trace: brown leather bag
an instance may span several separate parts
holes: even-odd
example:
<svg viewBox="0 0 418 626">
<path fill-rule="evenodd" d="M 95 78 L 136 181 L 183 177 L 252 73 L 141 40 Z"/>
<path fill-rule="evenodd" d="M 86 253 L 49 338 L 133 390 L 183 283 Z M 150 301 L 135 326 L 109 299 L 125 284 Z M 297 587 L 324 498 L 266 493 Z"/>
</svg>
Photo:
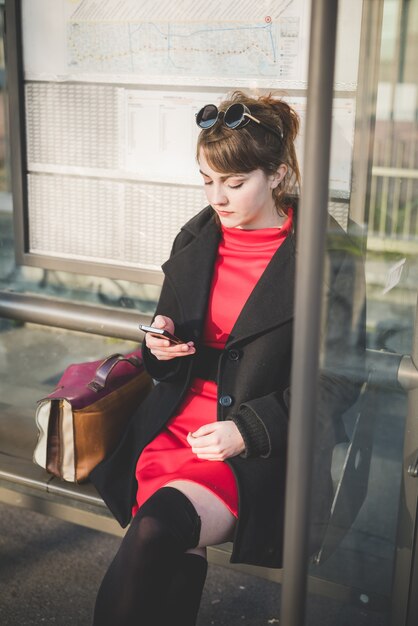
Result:
<svg viewBox="0 0 418 626">
<path fill-rule="evenodd" d="M 137 408 L 150 392 L 153 385 L 151 378 L 144 369 L 140 352 L 136 351 L 127 355 L 115 354 L 102 361 L 74 364 L 67 368 L 54 391 L 38 402 L 36 413 L 36 421 L 39 433 L 38 440 L 34 453 L 34 462 L 45 468 L 48 472 L 64 480 L 77 483 L 84 482 L 94 467 L 113 451 L 120 439 L 129 420 Z"/>
</svg>

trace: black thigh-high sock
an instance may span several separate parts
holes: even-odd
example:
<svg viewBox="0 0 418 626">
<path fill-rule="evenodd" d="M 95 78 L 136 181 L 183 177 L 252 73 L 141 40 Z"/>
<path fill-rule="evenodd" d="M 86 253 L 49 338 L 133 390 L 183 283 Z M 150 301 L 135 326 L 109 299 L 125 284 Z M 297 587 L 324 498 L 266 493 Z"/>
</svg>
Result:
<svg viewBox="0 0 418 626">
<path fill-rule="evenodd" d="M 163 611 L 168 588 L 182 556 L 187 549 L 194 547 L 198 544 L 200 533 L 200 519 L 190 500 L 179 490 L 169 487 L 163 487 L 153 494 L 138 511 L 131 524 L 112 563 L 104 577 L 97 596 L 94 614 L 93 626 L 162 626 L 165 622 Z"/>
<path fill-rule="evenodd" d="M 166 624 L 178 624 L 182 626 L 195 626 L 208 567 L 207 560 L 203 557 L 197 554 L 191 553 L 185 553 L 180 558 L 166 597 L 165 607 L 166 615 Z"/>
</svg>

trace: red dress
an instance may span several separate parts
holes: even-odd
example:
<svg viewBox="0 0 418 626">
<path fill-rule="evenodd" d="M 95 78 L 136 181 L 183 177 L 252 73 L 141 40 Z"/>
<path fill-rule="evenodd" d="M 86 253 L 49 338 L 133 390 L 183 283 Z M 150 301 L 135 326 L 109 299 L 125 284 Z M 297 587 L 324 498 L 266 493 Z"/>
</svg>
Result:
<svg viewBox="0 0 418 626">
<path fill-rule="evenodd" d="M 133 516 L 138 509 L 157 489 L 174 480 L 189 480 L 200 484 L 217 495 L 234 515 L 238 517 L 238 494 L 234 475 L 228 464 L 222 461 L 212 461 L 197 458 L 192 452 L 186 438 L 189 432 L 193 432 L 203 425 L 217 421 L 217 386 L 215 382 L 195 378 L 177 412 L 154 439 L 144 448 L 137 462 L 136 477 L 138 483 L 137 500 L 132 510 Z M 222 227 L 222 235 L 215 264 L 202 343 L 212 348 L 223 349 L 237 318 L 255 285 L 275 252 L 289 233 L 293 217 L 289 210 L 289 216 L 282 227 L 251 230 Z"/>
</svg>

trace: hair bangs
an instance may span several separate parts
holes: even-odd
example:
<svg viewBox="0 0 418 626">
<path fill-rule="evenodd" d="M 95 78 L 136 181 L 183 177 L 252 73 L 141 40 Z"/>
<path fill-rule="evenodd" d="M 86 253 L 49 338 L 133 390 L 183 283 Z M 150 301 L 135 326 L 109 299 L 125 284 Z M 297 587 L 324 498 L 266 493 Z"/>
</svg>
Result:
<svg viewBox="0 0 418 626">
<path fill-rule="evenodd" d="M 239 131 L 233 130 L 222 133 L 222 135 L 210 140 L 208 136 L 200 137 L 197 146 L 198 151 L 197 158 L 199 158 L 199 153 L 202 149 L 208 163 L 212 169 L 218 172 L 226 174 L 231 173 L 247 173 L 265 166 L 254 150 L 248 150 L 247 142 L 242 140 L 242 134 L 246 132 L 246 128 Z"/>
</svg>

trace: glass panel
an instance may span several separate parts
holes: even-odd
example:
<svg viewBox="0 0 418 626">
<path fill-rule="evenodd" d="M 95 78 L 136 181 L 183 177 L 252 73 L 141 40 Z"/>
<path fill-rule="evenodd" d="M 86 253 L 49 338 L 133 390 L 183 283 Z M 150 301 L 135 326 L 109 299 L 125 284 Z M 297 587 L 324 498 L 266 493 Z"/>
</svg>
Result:
<svg viewBox="0 0 418 626">
<path fill-rule="evenodd" d="M 381 2 L 365 2 L 362 29 L 368 36 L 360 53 L 361 81 L 356 92 L 357 124 L 358 131 L 354 141 L 353 180 L 360 181 L 363 174 L 369 172 L 362 199 L 353 185 L 346 230 L 348 235 L 335 239 L 335 227 L 331 223 L 328 234 L 327 282 L 331 284 L 331 293 L 324 307 L 324 338 L 321 356 L 321 384 L 317 411 L 318 415 L 313 496 L 311 538 L 318 541 L 316 556 L 311 563 L 306 623 L 310 625 L 345 624 L 402 626 L 402 619 L 391 621 L 394 575 L 397 551 L 405 433 L 408 416 L 407 395 L 396 382 L 400 355 L 411 354 L 418 284 L 418 141 L 417 112 L 418 90 L 416 67 L 418 27 L 418 1 L 385 0 Z M 411 548 L 415 524 L 409 520 L 401 547 Z M 364 327 L 368 364 L 362 376 L 361 331 Z M 365 271 L 366 287 L 366 309 L 359 277 L 363 265 Z M 330 521 L 326 520 L 328 495 L 332 504 Z M 327 481 L 329 466 L 332 473 L 332 488 Z M 375 84 L 371 79 L 374 66 L 377 70 Z M 373 44 L 373 31 L 379 35 Z M 350 285 L 344 284 L 342 272 Z"/>
<path fill-rule="evenodd" d="M 160 287 L 104 277 L 100 278 L 94 276 L 16 265 L 14 248 L 13 211 L 10 182 L 10 165 L 8 161 L 9 149 L 7 131 L 7 98 L 3 39 L 1 35 L 0 40 L 0 206 L 0 289 L 52 296 L 78 302 L 87 302 L 125 308 L 136 308 L 145 313 L 152 313 L 158 298 Z"/>
<path fill-rule="evenodd" d="M 116 352 L 128 352 L 138 347 L 132 342 L 122 341 L 17 322 L 0 318 L 0 453 L 31 460 L 36 439 L 36 429 L 34 417 L 37 400 L 51 392 L 66 367 L 71 363 L 99 359 Z M 131 282 L 16 266 L 14 252 L 13 209 L 10 184 L 9 147 L 7 132 L 7 101 L 3 38 L 0 37 L 0 262 L 0 289 L 54 296 L 73 301 L 98 303 L 117 307 L 136 308 L 142 312 L 152 314 L 160 287 L 153 285 L 139 285 Z"/>
<path fill-rule="evenodd" d="M 52 392 L 67 366 L 71 364 L 102 359 L 114 353 L 126 353 L 134 350 L 138 347 L 132 342 L 124 341 L 33 325 L 10 322 L 7 328 L 3 327 L 0 337 L 0 455 L 5 454 L 29 460 L 32 458 L 37 437 L 37 429 L 35 423 L 36 402 Z"/>
</svg>

